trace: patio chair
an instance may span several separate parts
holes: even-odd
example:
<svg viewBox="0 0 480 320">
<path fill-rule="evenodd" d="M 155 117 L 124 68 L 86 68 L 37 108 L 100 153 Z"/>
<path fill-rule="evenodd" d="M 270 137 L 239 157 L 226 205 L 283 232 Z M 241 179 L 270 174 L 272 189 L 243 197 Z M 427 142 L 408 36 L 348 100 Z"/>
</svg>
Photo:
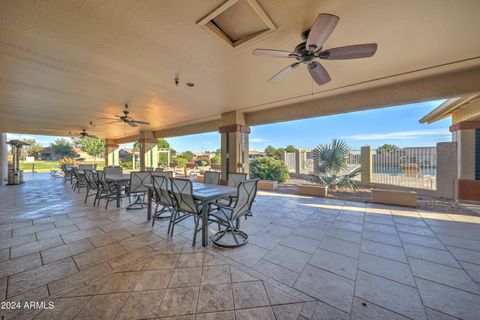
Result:
<svg viewBox="0 0 480 320">
<path fill-rule="evenodd" d="M 155 171 L 154 170 L 154 168 L 152 167 L 146 167 L 146 171 L 151 172 Z"/>
<path fill-rule="evenodd" d="M 156 208 L 153 215 L 152 224 L 153 228 L 156 219 L 163 219 L 170 218 L 175 209 L 175 202 L 172 197 L 171 188 L 171 182 L 168 176 L 158 175 L 152 175 L 152 180 L 154 192 L 154 200 L 156 204 Z M 161 215 L 166 212 L 170 212 L 170 215 Z"/>
<path fill-rule="evenodd" d="M 163 168 L 159 167 L 158 167 L 154 169 L 154 172 L 162 172 L 165 170 Z"/>
<path fill-rule="evenodd" d="M 61 169 L 63 173 L 63 184 L 67 184 L 65 183 L 70 180 L 71 184 L 73 179 L 72 174 L 73 176 L 72 170 L 71 170 L 73 166 L 69 166 L 66 164 L 62 164 L 61 167 Z"/>
<path fill-rule="evenodd" d="M 141 171 L 139 172 L 130 172 L 130 182 L 126 189 L 126 193 L 129 198 L 129 204 L 126 209 L 129 210 L 133 210 L 142 209 L 146 207 L 145 199 L 145 195 L 148 191 L 146 184 L 149 184 L 152 180 L 152 171 Z M 135 197 L 133 204 L 131 201 L 131 196 Z"/>
<path fill-rule="evenodd" d="M 100 187 L 96 176 L 97 174 L 95 171 L 91 170 L 85 170 L 84 173 L 85 179 L 87 183 L 87 188 L 84 203 L 86 203 L 88 198 L 88 197 L 95 196 L 94 203 L 94 207 L 96 204 L 97 199 Z M 90 192 L 93 191 L 92 195 Z"/>
<path fill-rule="evenodd" d="M 204 183 L 206 184 L 210 184 L 217 185 L 220 183 L 220 179 L 221 173 L 217 172 L 210 171 L 206 171 L 204 174 Z"/>
<path fill-rule="evenodd" d="M 218 246 L 223 247 L 228 247 L 232 248 L 245 245 L 248 241 L 248 235 L 239 229 L 239 224 L 238 222 L 241 217 L 251 214 L 251 210 L 252 204 L 256 196 L 258 179 L 251 179 L 249 180 L 242 181 L 238 184 L 237 191 L 237 200 L 234 205 L 230 206 L 217 203 L 210 203 L 211 209 L 209 213 L 209 221 L 214 222 L 221 226 L 225 227 L 225 230 L 220 230 L 212 236 L 212 242 Z M 227 234 L 231 234 L 234 243 L 228 243 L 222 240 Z"/>
<path fill-rule="evenodd" d="M 78 194 L 79 193 L 81 189 L 85 188 L 86 190 L 87 186 L 87 182 L 85 179 L 85 178 L 84 174 L 80 174 L 77 168 L 73 167 L 72 170 L 74 178 L 73 189 L 75 192 L 76 190 Z"/>
<path fill-rule="evenodd" d="M 202 229 L 198 228 L 202 212 L 201 205 L 193 198 L 193 186 L 192 181 L 186 179 L 170 178 L 175 209 L 171 217 L 167 233 L 173 236 L 175 225 L 192 216 L 194 220 L 194 232 L 192 246 L 195 246 L 197 233 Z"/>
<path fill-rule="evenodd" d="M 105 171 L 97 171 L 97 177 L 99 184 L 100 187 L 98 197 L 98 201 L 97 205 L 100 205 L 100 201 L 101 199 L 105 199 L 106 201 L 105 210 L 108 209 L 108 204 L 112 201 L 116 201 L 118 196 L 119 196 L 118 188 L 121 188 L 118 185 L 110 183 L 107 181 Z"/>
<path fill-rule="evenodd" d="M 247 174 L 245 173 L 229 173 L 228 176 L 227 186 L 235 188 L 237 188 L 240 183 L 241 182 L 246 180 L 247 176 Z M 238 196 L 234 195 L 228 198 L 228 205 L 231 206 L 233 201 L 235 201 L 237 197 Z"/>
<path fill-rule="evenodd" d="M 104 168 L 104 172 L 107 176 L 110 175 L 122 175 L 123 173 L 123 168 L 119 166 L 108 166 Z"/>
</svg>

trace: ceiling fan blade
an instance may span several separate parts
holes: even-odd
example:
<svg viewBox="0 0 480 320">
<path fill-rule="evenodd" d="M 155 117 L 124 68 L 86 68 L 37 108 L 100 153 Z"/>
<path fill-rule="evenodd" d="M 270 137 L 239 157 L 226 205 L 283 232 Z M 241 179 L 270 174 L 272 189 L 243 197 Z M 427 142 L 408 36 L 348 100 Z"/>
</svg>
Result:
<svg viewBox="0 0 480 320">
<path fill-rule="evenodd" d="M 254 55 L 261 56 L 277 57 L 286 58 L 294 58 L 299 57 L 296 53 L 288 51 L 279 50 L 267 49 L 255 49 L 253 52 Z"/>
<path fill-rule="evenodd" d="M 95 135 L 87 134 L 86 136 L 93 139 L 97 139 L 99 138 Z"/>
<path fill-rule="evenodd" d="M 300 64 L 301 63 L 297 62 L 290 65 L 283 69 L 268 80 L 269 81 L 277 82 L 281 80 L 282 79 L 294 69 L 298 67 Z"/>
<path fill-rule="evenodd" d="M 150 125 L 150 123 L 146 121 L 134 120 L 130 121 L 133 122 L 137 124 L 146 125 Z"/>
<path fill-rule="evenodd" d="M 136 123 L 132 121 L 127 121 L 129 122 L 125 122 L 131 127 L 137 127 L 137 124 Z"/>
<path fill-rule="evenodd" d="M 329 49 L 323 51 L 319 53 L 319 57 L 322 59 L 336 60 L 351 59 L 365 58 L 373 56 L 376 52 L 377 48 L 378 47 L 376 43 L 371 43 L 367 44 L 352 45 L 334 48 Z"/>
<path fill-rule="evenodd" d="M 310 74 L 313 79 L 318 85 L 322 85 L 330 81 L 331 79 L 328 73 L 325 69 L 320 63 L 316 62 L 313 62 L 308 65 L 308 69 Z"/>
<path fill-rule="evenodd" d="M 314 23 L 311 28 L 307 39 L 306 48 L 311 51 L 315 51 L 320 49 L 331 34 L 335 28 L 340 18 L 338 16 L 330 14 L 321 13 L 317 17 Z"/>
</svg>

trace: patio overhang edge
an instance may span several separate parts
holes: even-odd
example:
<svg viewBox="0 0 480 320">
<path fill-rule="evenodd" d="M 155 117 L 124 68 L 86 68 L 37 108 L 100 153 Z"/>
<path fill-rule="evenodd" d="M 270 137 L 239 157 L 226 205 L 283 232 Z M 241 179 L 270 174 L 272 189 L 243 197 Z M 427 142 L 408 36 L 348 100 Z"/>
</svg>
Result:
<svg viewBox="0 0 480 320">
<path fill-rule="evenodd" d="M 426 75 L 413 79 L 384 84 L 373 87 L 361 89 L 352 92 L 342 93 L 308 101 L 294 103 L 257 111 L 239 110 L 245 114 L 245 126 L 251 126 L 331 115 L 365 110 L 434 100 L 456 98 L 460 96 L 477 96 L 480 88 L 480 64 L 466 68 Z M 164 138 L 219 131 L 221 124 L 220 118 L 206 121 L 172 126 L 153 131 L 153 135 L 157 138 Z M 119 144 L 138 141 L 139 134 L 113 139 Z"/>
<path fill-rule="evenodd" d="M 441 120 L 450 116 L 456 110 L 466 105 L 472 101 L 480 98 L 480 94 L 474 94 L 466 96 L 457 98 L 453 98 L 446 101 L 419 120 L 420 123 L 432 123 Z"/>
</svg>

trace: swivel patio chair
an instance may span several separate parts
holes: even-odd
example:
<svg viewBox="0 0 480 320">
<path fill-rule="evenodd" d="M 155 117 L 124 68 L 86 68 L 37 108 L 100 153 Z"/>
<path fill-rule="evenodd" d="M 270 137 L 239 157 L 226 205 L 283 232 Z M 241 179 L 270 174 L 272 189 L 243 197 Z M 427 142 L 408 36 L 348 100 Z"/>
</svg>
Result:
<svg viewBox="0 0 480 320">
<path fill-rule="evenodd" d="M 66 164 L 62 164 L 61 167 L 61 169 L 63 173 L 63 184 L 67 184 L 65 183 L 70 180 L 71 184 L 72 182 L 72 176 L 73 174 L 71 168 L 72 170 L 72 166 L 71 165 L 69 166 Z"/>
<path fill-rule="evenodd" d="M 171 186 L 171 182 L 168 176 L 160 175 L 152 175 L 152 180 L 154 192 L 154 200 L 156 204 L 156 208 L 153 215 L 152 224 L 153 228 L 156 219 L 171 219 L 172 214 L 175 209 L 175 202 L 172 197 Z M 161 215 L 165 213 L 171 213 L 168 215 Z"/>
<path fill-rule="evenodd" d="M 204 183 L 206 184 L 210 184 L 217 185 L 220 183 L 220 179 L 221 173 L 219 172 L 210 171 L 206 171 L 204 174 Z"/>
<path fill-rule="evenodd" d="M 73 189 L 75 192 L 76 190 L 78 194 L 79 193 L 81 189 L 85 188 L 86 190 L 87 186 L 87 182 L 83 173 L 81 175 L 79 172 L 77 168 L 73 167 L 72 170 L 74 178 Z"/>
<path fill-rule="evenodd" d="M 244 232 L 240 230 L 238 222 L 241 217 L 251 214 L 251 210 L 252 204 L 256 196 L 258 179 L 252 179 L 239 182 L 237 189 L 237 199 L 234 205 L 230 206 L 217 203 L 210 203 L 211 209 L 209 213 L 209 221 L 217 223 L 220 226 L 224 227 L 225 229 L 219 231 L 212 236 L 212 242 L 218 246 L 232 248 L 245 245 L 248 241 L 248 235 Z M 226 235 L 231 235 L 233 242 L 222 241 Z"/>
<path fill-rule="evenodd" d="M 152 177 L 152 172 L 148 171 L 143 171 L 139 172 L 130 172 L 130 182 L 126 189 L 126 193 L 129 198 L 129 204 L 126 209 L 129 210 L 135 210 L 142 209 L 146 207 L 145 196 L 147 194 L 148 190 L 147 184 L 151 183 Z M 131 196 L 135 197 L 133 204 L 131 201 Z"/>
<path fill-rule="evenodd" d="M 202 229 L 198 228 L 202 213 L 201 205 L 197 202 L 193 196 L 193 186 L 192 181 L 185 179 L 171 178 L 172 190 L 175 209 L 171 217 L 167 233 L 173 236 L 175 225 L 192 216 L 194 220 L 194 232 L 192 246 L 195 246 L 197 233 Z"/>
<path fill-rule="evenodd" d="M 240 183 L 241 182 L 246 180 L 247 176 L 247 174 L 245 173 L 229 173 L 228 175 L 227 186 L 235 188 L 237 188 Z M 228 205 L 231 206 L 234 200 L 235 202 L 236 198 L 236 195 L 232 196 L 231 195 L 228 199 Z"/>
<path fill-rule="evenodd" d="M 107 181 L 105 171 L 97 171 L 97 175 L 98 181 L 100 184 L 100 188 L 98 196 L 98 206 L 100 203 L 101 198 L 106 200 L 105 210 L 108 209 L 108 204 L 112 201 L 116 201 L 119 196 L 121 197 L 121 190 L 117 189 L 121 187 L 120 186 L 110 183 Z"/>
<path fill-rule="evenodd" d="M 159 167 L 158 167 L 154 169 L 154 172 L 162 172 L 165 170 L 163 168 Z"/>
<path fill-rule="evenodd" d="M 79 170 L 94 170 L 96 167 L 96 165 L 92 164 L 80 164 L 79 166 Z"/>
<path fill-rule="evenodd" d="M 87 188 L 84 203 L 86 203 L 88 198 L 88 197 L 95 196 L 93 206 L 95 206 L 97 201 L 98 195 L 99 192 L 101 187 L 100 186 L 96 176 L 97 174 L 98 173 L 92 170 L 85 170 L 85 171 L 84 175 L 87 182 Z M 90 192 L 93 191 L 92 195 Z"/>
</svg>

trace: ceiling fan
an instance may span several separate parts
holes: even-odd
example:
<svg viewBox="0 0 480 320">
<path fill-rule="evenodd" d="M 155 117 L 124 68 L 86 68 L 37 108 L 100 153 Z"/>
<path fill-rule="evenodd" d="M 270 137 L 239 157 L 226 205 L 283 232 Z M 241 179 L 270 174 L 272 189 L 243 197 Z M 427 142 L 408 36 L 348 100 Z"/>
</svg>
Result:
<svg viewBox="0 0 480 320">
<path fill-rule="evenodd" d="M 88 134 L 86 130 L 87 129 L 81 129 L 83 130 L 79 133 L 74 135 L 80 136 L 78 137 L 83 138 L 89 137 L 88 138 L 98 139 L 98 137 L 94 135 Z M 71 134 L 73 133 L 69 132 L 70 135 L 73 135 Z"/>
<path fill-rule="evenodd" d="M 123 111 L 123 115 L 114 115 L 119 119 L 115 119 L 117 120 L 109 124 L 114 123 L 121 122 L 126 124 L 130 126 L 131 127 L 136 127 L 139 125 L 149 125 L 150 123 L 146 121 L 136 120 L 130 116 L 129 115 L 128 104 L 125 104 L 125 107 Z"/>
<path fill-rule="evenodd" d="M 307 65 L 309 73 L 315 82 L 319 85 L 323 85 L 331 80 L 330 76 L 323 66 L 316 59 L 333 60 L 337 60 L 354 59 L 370 57 L 374 55 L 377 49 L 377 43 L 371 43 L 345 46 L 328 49 L 321 48 L 335 28 L 340 18 L 336 15 L 320 13 L 311 28 L 302 33 L 302 38 L 304 41 L 296 46 L 293 52 L 289 51 L 265 49 L 257 49 L 253 52 L 255 55 L 284 58 L 292 58 L 297 60 L 273 76 L 269 81 L 279 81 L 294 69 L 301 64 Z"/>
</svg>

